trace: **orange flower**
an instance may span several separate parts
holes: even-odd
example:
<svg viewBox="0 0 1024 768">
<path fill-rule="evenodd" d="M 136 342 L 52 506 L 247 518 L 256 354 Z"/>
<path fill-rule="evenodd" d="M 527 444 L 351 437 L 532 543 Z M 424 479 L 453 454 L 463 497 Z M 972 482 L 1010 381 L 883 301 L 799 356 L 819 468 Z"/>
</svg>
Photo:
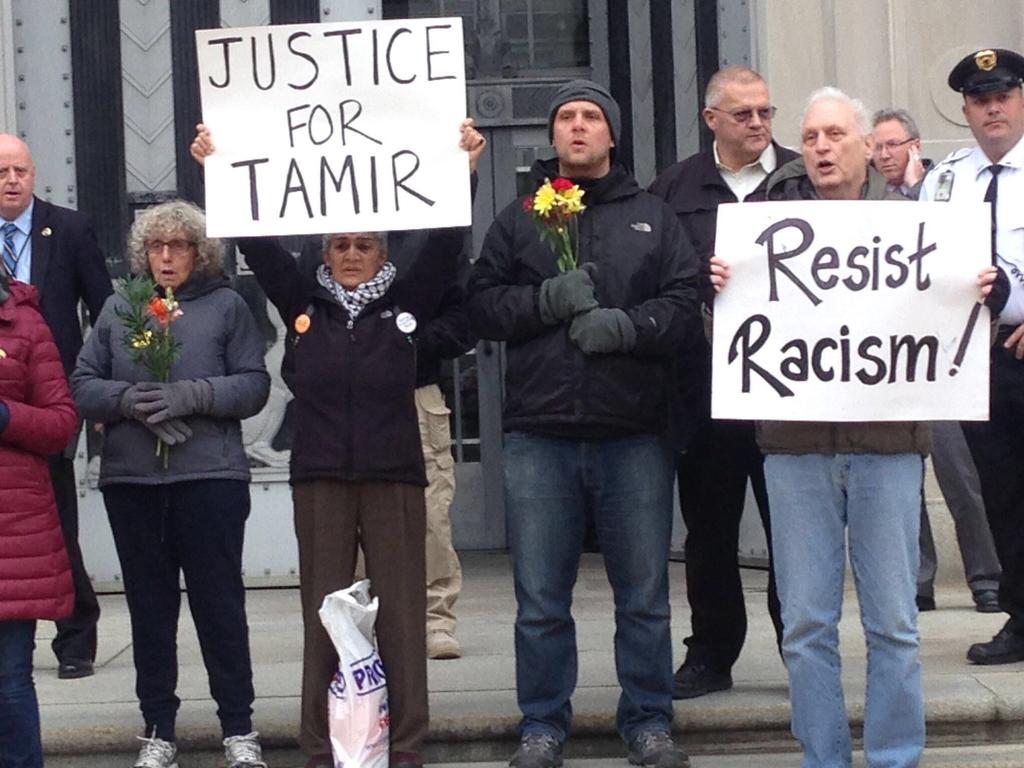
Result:
<svg viewBox="0 0 1024 768">
<path fill-rule="evenodd" d="M 155 296 L 148 302 L 147 311 L 162 327 L 167 327 L 171 320 L 170 313 L 166 302 L 160 296 Z"/>
</svg>

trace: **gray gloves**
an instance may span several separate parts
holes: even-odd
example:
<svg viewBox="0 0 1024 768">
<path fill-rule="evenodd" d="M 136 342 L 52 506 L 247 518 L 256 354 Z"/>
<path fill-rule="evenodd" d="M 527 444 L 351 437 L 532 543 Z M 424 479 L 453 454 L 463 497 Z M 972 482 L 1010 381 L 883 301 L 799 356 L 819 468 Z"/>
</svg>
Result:
<svg viewBox="0 0 1024 768">
<path fill-rule="evenodd" d="M 587 262 L 579 268 L 546 280 L 541 283 L 538 304 L 541 320 L 547 325 L 555 325 L 599 306 L 594 294 L 594 285 L 593 278 L 596 273 L 597 264 Z"/>
<path fill-rule="evenodd" d="M 206 379 L 194 379 L 166 383 L 156 382 L 140 382 L 132 386 L 122 398 L 122 412 L 124 412 L 126 399 L 132 403 L 130 407 L 130 416 L 140 420 L 145 420 L 147 424 L 155 424 L 171 419 L 200 414 L 207 414 L 213 406 L 213 387 Z"/>
<path fill-rule="evenodd" d="M 129 387 L 121 397 L 120 411 L 123 416 L 140 422 L 165 443 L 172 446 L 188 440 L 193 433 L 182 417 L 209 412 L 213 401 L 213 386 L 203 378 L 166 383 L 154 382 L 139 382 Z"/>
<path fill-rule="evenodd" d="M 147 421 L 142 421 L 142 424 L 147 427 L 150 431 L 164 443 L 171 446 L 184 442 L 192 436 L 193 432 L 183 420 L 179 419 L 170 419 L 155 424 L 151 424 Z"/>
<path fill-rule="evenodd" d="M 574 318 L 570 326 L 569 333 L 571 340 L 586 354 L 626 353 L 632 350 L 636 343 L 636 329 L 626 312 L 617 308 L 595 308 Z"/>
</svg>

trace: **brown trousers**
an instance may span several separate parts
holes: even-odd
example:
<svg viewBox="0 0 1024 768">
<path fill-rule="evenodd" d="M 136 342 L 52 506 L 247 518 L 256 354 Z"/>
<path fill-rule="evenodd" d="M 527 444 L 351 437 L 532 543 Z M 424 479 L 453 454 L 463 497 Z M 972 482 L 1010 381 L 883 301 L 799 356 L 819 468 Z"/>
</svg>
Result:
<svg viewBox="0 0 1024 768">
<path fill-rule="evenodd" d="M 296 482 L 293 491 L 296 536 L 298 542 L 304 637 L 300 746 L 307 755 L 329 754 L 327 689 L 339 662 L 335 649 L 317 614 L 325 594 L 351 585 L 355 568 L 357 545 L 362 545 L 373 593 L 381 601 L 376 623 L 377 643 L 387 679 L 392 751 L 420 752 L 428 725 L 428 710 L 425 638 L 424 549 L 425 525 L 424 493 L 422 487 L 404 483 L 317 480 Z"/>
</svg>

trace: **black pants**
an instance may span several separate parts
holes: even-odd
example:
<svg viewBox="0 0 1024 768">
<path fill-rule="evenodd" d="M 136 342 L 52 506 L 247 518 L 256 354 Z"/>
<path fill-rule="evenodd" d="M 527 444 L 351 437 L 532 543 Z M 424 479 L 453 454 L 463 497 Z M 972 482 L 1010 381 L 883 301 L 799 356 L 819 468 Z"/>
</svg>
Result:
<svg viewBox="0 0 1024 768">
<path fill-rule="evenodd" d="M 746 637 L 747 619 L 738 561 L 739 531 L 745 500 L 747 480 L 751 480 L 768 543 L 769 562 L 771 558 L 771 539 L 762 455 L 756 444 L 753 423 L 745 421 L 708 420 L 697 433 L 688 451 L 680 456 L 677 465 L 680 505 L 687 532 L 685 548 L 687 593 L 691 611 L 692 634 L 684 641 L 688 648 L 686 664 L 702 663 L 722 672 L 729 671 L 739 655 Z M 781 643 L 782 624 L 774 574 L 769 568 L 768 609 L 775 629 L 777 643 Z"/>
<path fill-rule="evenodd" d="M 75 595 L 73 614 L 66 619 L 56 622 L 57 633 L 52 642 L 52 649 L 58 661 L 75 660 L 95 661 L 97 646 L 97 625 L 100 613 L 100 608 L 91 582 L 85 568 L 78 540 L 78 519 L 77 492 L 73 461 L 62 454 L 48 456 L 51 479 L 65 545 L 70 562 Z"/>
<path fill-rule="evenodd" d="M 990 420 L 986 422 L 963 422 L 964 431 L 978 471 L 986 512 L 1002 570 L 999 586 L 999 601 L 1001 609 L 1010 615 L 1008 626 L 1017 634 L 1024 634 L 1024 361 L 1015 359 L 1010 352 L 1002 348 L 1003 333 L 992 350 L 990 368 Z"/>
<path fill-rule="evenodd" d="M 175 738 L 175 719 L 180 702 L 175 693 L 177 682 L 177 629 L 180 607 L 179 573 L 183 571 L 191 611 L 224 737 L 249 733 L 254 695 L 243 582 L 241 576 L 244 529 L 250 506 L 248 482 L 232 480 L 201 480 L 157 486 L 118 484 L 104 487 L 103 494 L 121 567 L 131 622 L 137 693 L 148 736 L 155 728 L 158 737 L 172 742 Z"/>
</svg>

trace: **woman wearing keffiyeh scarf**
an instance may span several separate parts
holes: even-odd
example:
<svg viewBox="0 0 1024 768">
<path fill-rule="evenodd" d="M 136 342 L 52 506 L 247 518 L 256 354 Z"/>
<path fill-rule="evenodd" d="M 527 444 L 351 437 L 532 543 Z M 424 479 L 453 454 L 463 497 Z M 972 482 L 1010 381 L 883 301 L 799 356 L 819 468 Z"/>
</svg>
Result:
<svg viewBox="0 0 1024 768">
<path fill-rule="evenodd" d="M 299 556 L 304 642 L 300 746 L 309 757 L 307 767 L 332 766 L 327 725 L 327 690 L 338 663 L 336 652 L 316 613 L 325 595 L 352 584 L 357 547 L 361 545 L 374 594 L 381 599 L 375 631 L 387 678 L 390 725 L 390 768 L 417 768 L 428 723 L 425 612 L 425 471 L 415 403 L 417 329 L 436 314 L 441 298 L 455 282 L 467 229 L 430 230 L 414 260 L 400 274 L 387 259 L 387 236 L 371 232 L 340 233 L 324 236 L 322 265 L 312 274 L 299 268 L 295 259 L 272 238 L 243 238 L 237 242 L 254 274 L 289 329 L 282 375 L 294 394 L 295 432 L 290 468 Z M 468 120 L 462 124 L 460 145 L 475 159 L 485 142 Z M 201 126 L 190 151 L 199 163 L 213 150 L 208 132 Z"/>
</svg>

